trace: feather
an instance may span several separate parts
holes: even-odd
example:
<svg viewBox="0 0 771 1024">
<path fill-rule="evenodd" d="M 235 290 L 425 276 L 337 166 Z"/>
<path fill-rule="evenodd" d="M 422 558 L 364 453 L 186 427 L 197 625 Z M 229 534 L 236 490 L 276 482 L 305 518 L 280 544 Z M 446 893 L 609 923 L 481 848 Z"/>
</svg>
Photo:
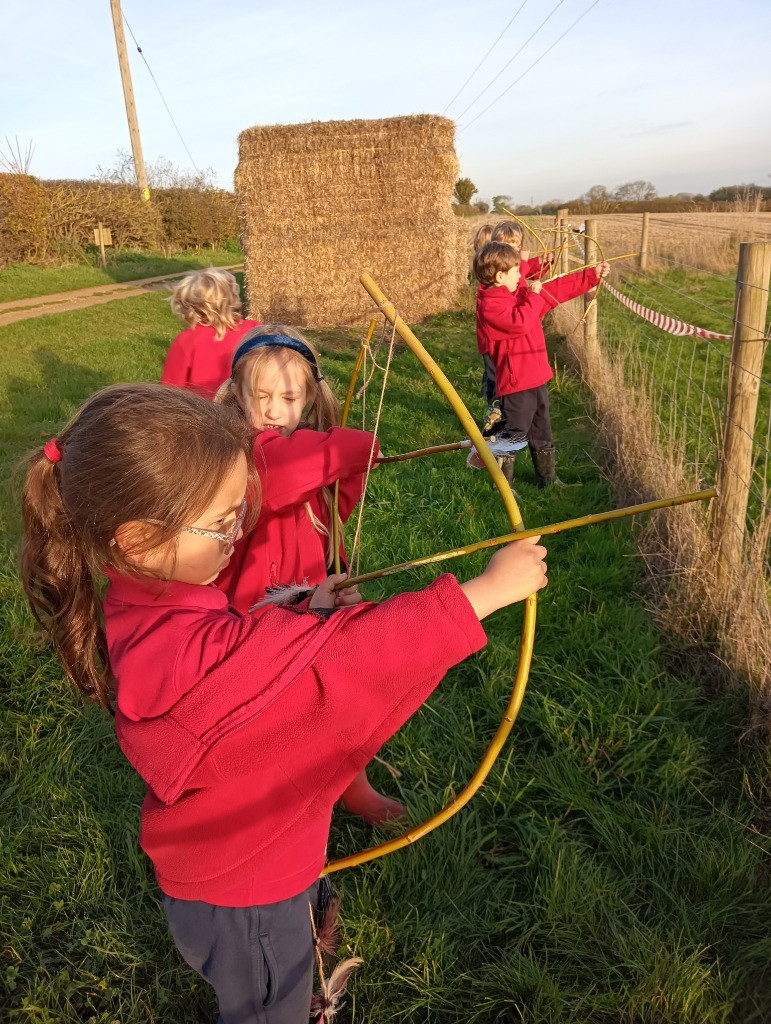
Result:
<svg viewBox="0 0 771 1024">
<path fill-rule="evenodd" d="M 329 1024 L 332 1020 L 341 1005 L 341 1000 L 348 982 L 354 970 L 364 962 L 361 958 L 355 957 L 341 961 L 335 968 L 327 982 L 322 981 L 321 988 L 312 996 L 310 1012 L 310 1024 Z"/>
<path fill-rule="evenodd" d="M 292 603 L 316 589 L 311 587 L 306 579 L 303 584 L 275 585 L 267 588 L 265 597 L 260 601 L 250 607 L 248 612 L 252 612 L 264 606 L 273 605 L 285 606 Z"/>
<path fill-rule="evenodd" d="M 528 441 L 526 435 L 519 431 L 500 430 L 486 439 L 492 454 L 496 457 L 507 457 L 527 447 Z M 474 452 L 478 451 L 470 440 L 466 440 L 460 443 L 465 448 L 469 448 Z"/>
<path fill-rule="evenodd" d="M 320 917 L 320 922 L 314 937 L 317 948 L 324 955 L 336 956 L 340 943 L 340 927 L 339 912 L 341 901 L 340 896 L 332 896 L 327 903 Z"/>
</svg>

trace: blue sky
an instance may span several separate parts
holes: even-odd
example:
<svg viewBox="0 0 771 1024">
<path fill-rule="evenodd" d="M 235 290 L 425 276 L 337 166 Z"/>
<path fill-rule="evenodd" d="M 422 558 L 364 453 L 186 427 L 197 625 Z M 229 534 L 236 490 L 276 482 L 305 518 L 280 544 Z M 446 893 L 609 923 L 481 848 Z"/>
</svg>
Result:
<svg viewBox="0 0 771 1024">
<path fill-rule="evenodd" d="M 589 7 L 593 0 L 566 0 L 495 82 L 489 84 L 560 0 L 477 0 L 472 4 L 445 0 L 339 0 L 335 3 L 299 0 L 123 0 L 123 9 L 198 167 L 214 167 L 220 185 L 231 188 L 239 132 L 250 125 L 447 112 L 460 125 L 456 141 L 462 173 L 474 179 L 482 199 L 501 192 L 520 202 L 573 197 L 595 184 L 615 185 L 640 178 L 652 181 L 661 193 L 710 190 L 722 184 L 751 181 L 771 186 L 771 4 L 766 0 L 650 0 L 600 0 L 530 72 L 526 70 Z M 38 0 L 35 4 L 6 0 L 0 18 L 4 49 L 0 72 L 0 135 L 36 143 L 31 172 L 40 177 L 89 177 L 129 143 L 108 0 Z M 145 159 L 167 158 L 184 169 L 192 166 L 145 66 L 126 33 Z M 456 101 L 449 102 L 518 9 L 519 14 Z M 471 125 L 470 121 L 522 74 L 522 78 Z"/>
</svg>

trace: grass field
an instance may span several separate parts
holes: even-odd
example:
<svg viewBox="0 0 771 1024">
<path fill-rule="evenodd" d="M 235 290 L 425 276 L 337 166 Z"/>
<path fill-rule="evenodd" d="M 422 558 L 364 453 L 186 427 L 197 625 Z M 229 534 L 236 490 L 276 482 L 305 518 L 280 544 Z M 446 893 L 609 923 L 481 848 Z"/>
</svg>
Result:
<svg viewBox="0 0 771 1024">
<path fill-rule="evenodd" d="M 51 294 L 117 282 L 123 282 L 211 266 L 226 266 L 241 262 L 243 257 L 240 247 L 198 251 L 188 250 L 167 256 L 157 253 L 125 251 L 108 252 L 106 268 L 99 267 L 95 255 L 89 263 L 76 263 L 60 267 L 43 267 L 26 264 L 14 264 L 3 268 L 0 278 L 0 302 Z"/>
<path fill-rule="evenodd" d="M 411 849 L 336 877 L 344 890 L 345 950 L 364 957 L 341 1021 L 512 1024 L 762 1024 L 771 1016 L 768 860 L 771 841 L 753 827 L 768 759 L 740 742 L 746 723 L 746 695 L 717 687 L 698 652 L 677 647 L 654 627 L 645 605 L 645 580 L 629 521 L 550 539 L 550 584 L 540 599 L 532 680 L 511 739 L 480 795 L 452 821 Z M 3 492 L 0 629 L 0 930 L 0 1016 L 11 1024 L 198 1024 L 215 1020 L 211 994 L 181 962 L 168 939 L 154 882 L 136 840 L 142 786 L 117 749 L 109 718 L 73 698 L 49 652 L 34 642 L 12 566 L 20 522 L 15 498 Z M 157 379 L 165 349 L 179 327 L 161 296 L 154 295 L 5 327 L 0 331 L 3 477 L 23 451 L 41 442 L 94 389 L 117 380 Z M 505 706 L 516 656 L 520 615 L 515 609 L 489 619 L 489 647 L 450 674 L 429 703 L 388 746 L 383 755 L 403 773 L 398 785 L 377 766 L 373 777 L 386 792 L 400 792 L 416 822 L 440 807 L 470 776 Z M 506 518 L 483 473 L 467 471 L 461 454 L 381 468 L 373 477 L 364 521 L 363 570 L 504 531 Z M 515 481 L 527 526 L 610 507 L 612 496 L 594 466 L 588 397 L 562 366 L 551 390 L 563 490 L 536 491 L 528 459 L 518 460 Z M 380 435 L 387 453 L 460 436 L 452 415 L 408 352 L 395 358 Z M 476 411 L 479 373 L 470 316 L 446 313 L 417 332 Z M 345 387 L 358 340 L 351 334 L 318 333 L 327 377 Z M 329 853 L 351 852 L 371 842 L 370 830 L 342 814 L 336 818 Z M 427 571 L 367 589 L 371 599 L 421 584 L 433 576 Z M 460 576 L 472 574 L 483 562 L 480 556 L 452 566 Z"/>
</svg>

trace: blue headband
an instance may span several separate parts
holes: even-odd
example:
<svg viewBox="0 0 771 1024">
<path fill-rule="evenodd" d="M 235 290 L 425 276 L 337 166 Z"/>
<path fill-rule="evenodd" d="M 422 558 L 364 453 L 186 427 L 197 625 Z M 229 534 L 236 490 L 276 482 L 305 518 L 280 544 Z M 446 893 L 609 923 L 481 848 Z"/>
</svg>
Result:
<svg viewBox="0 0 771 1024">
<path fill-rule="evenodd" d="M 284 335 L 268 334 L 257 334 L 249 332 L 236 350 L 232 359 L 231 376 L 235 369 L 237 362 L 245 355 L 251 351 L 266 347 L 287 348 L 297 352 L 303 356 L 312 367 L 314 379 L 319 382 L 324 380 L 314 354 L 306 344 L 300 341 Z"/>
</svg>

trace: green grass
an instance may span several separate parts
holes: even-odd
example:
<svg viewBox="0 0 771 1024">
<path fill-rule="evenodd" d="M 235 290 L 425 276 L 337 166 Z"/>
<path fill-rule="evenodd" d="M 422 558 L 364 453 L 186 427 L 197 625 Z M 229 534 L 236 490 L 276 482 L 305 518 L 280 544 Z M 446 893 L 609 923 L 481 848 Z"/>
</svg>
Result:
<svg viewBox="0 0 771 1024">
<path fill-rule="evenodd" d="M 243 255 L 238 245 L 234 244 L 232 248 L 179 252 L 167 257 L 159 253 L 126 251 L 121 250 L 111 253 L 109 248 L 106 268 L 98 267 L 98 252 L 90 253 L 89 262 L 77 263 L 59 267 L 44 267 L 27 264 L 12 264 L 4 268 L 0 274 L 0 302 L 51 294 L 118 282 L 123 282 L 211 266 L 233 265 L 242 261 Z"/>
<path fill-rule="evenodd" d="M 768 840 L 753 830 L 754 802 L 766 763 L 739 742 L 746 725 L 746 695 L 707 687 L 696 653 L 675 648 L 653 625 L 643 600 L 646 585 L 628 521 L 549 538 L 550 584 L 540 597 L 533 671 L 520 718 L 485 787 L 465 810 L 415 847 L 335 877 L 344 890 L 345 948 L 364 959 L 340 1021 L 566 1024 L 762 1024 L 770 1015 Z M 152 874 L 135 841 L 143 786 L 120 755 L 108 718 L 73 698 L 53 657 L 34 642 L 11 562 L 19 525 L 16 501 L 2 495 L 5 553 L 0 580 L 0 798 L 4 812 L 0 824 L 0 1004 L 10 1024 L 204 1023 L 215 1019 L 210 991 L 180 961 L 169 940 Z M 178 327 L 161 296 L 152 296 L 12 325 L 0 332 L 3 373 L 3 468 L 49 433 L 94 389 L 115 380 L 157 378 L 165 349 Z M 403 797 L 415 822 L 437 810 L 470 776 L 505 707 L 516 657 L 521 610 L 511 609 L 488 619 L 489 646 L 456 669 L 383 753 L 403 774 L 398 785 L 377 765 L 371 773 L 383 790 Z M 448 455 L 379 469 L 371 478 L 361 568 L 378 566 L 506 530 L 505 516 L 483 473 L 464 469 L 464 455 Z M 594 467 L 588 400 L 571 374 L 561 368 L 551 390 L 561 476 L 570 487 L 537 492 L 528 458 L 518 458 L 515 480 L 527 526 L 610 507 L 611 494 Z M 394 452 L 460 436 L 453 417 L 409 352 L 396 355 L 380 433 L 385 451 Z M 475 411 L 481 412 L 472 321 L 466 315 L 446 314 L 418 331 Z M 327 376 L 343 390 L 355 355 L 356 337 L 324 331 L 318 335 Z M 329 848 L 333 856 L 368 846 L 373 836 L 359 821 L 338 815 Z M 367 589 L 373 599 L 428 581 L 433 573 L 427 569 Z M 461 576 L 473 574 L 485 561 L 478 555 L 451 567 Z"/>
</svg>

